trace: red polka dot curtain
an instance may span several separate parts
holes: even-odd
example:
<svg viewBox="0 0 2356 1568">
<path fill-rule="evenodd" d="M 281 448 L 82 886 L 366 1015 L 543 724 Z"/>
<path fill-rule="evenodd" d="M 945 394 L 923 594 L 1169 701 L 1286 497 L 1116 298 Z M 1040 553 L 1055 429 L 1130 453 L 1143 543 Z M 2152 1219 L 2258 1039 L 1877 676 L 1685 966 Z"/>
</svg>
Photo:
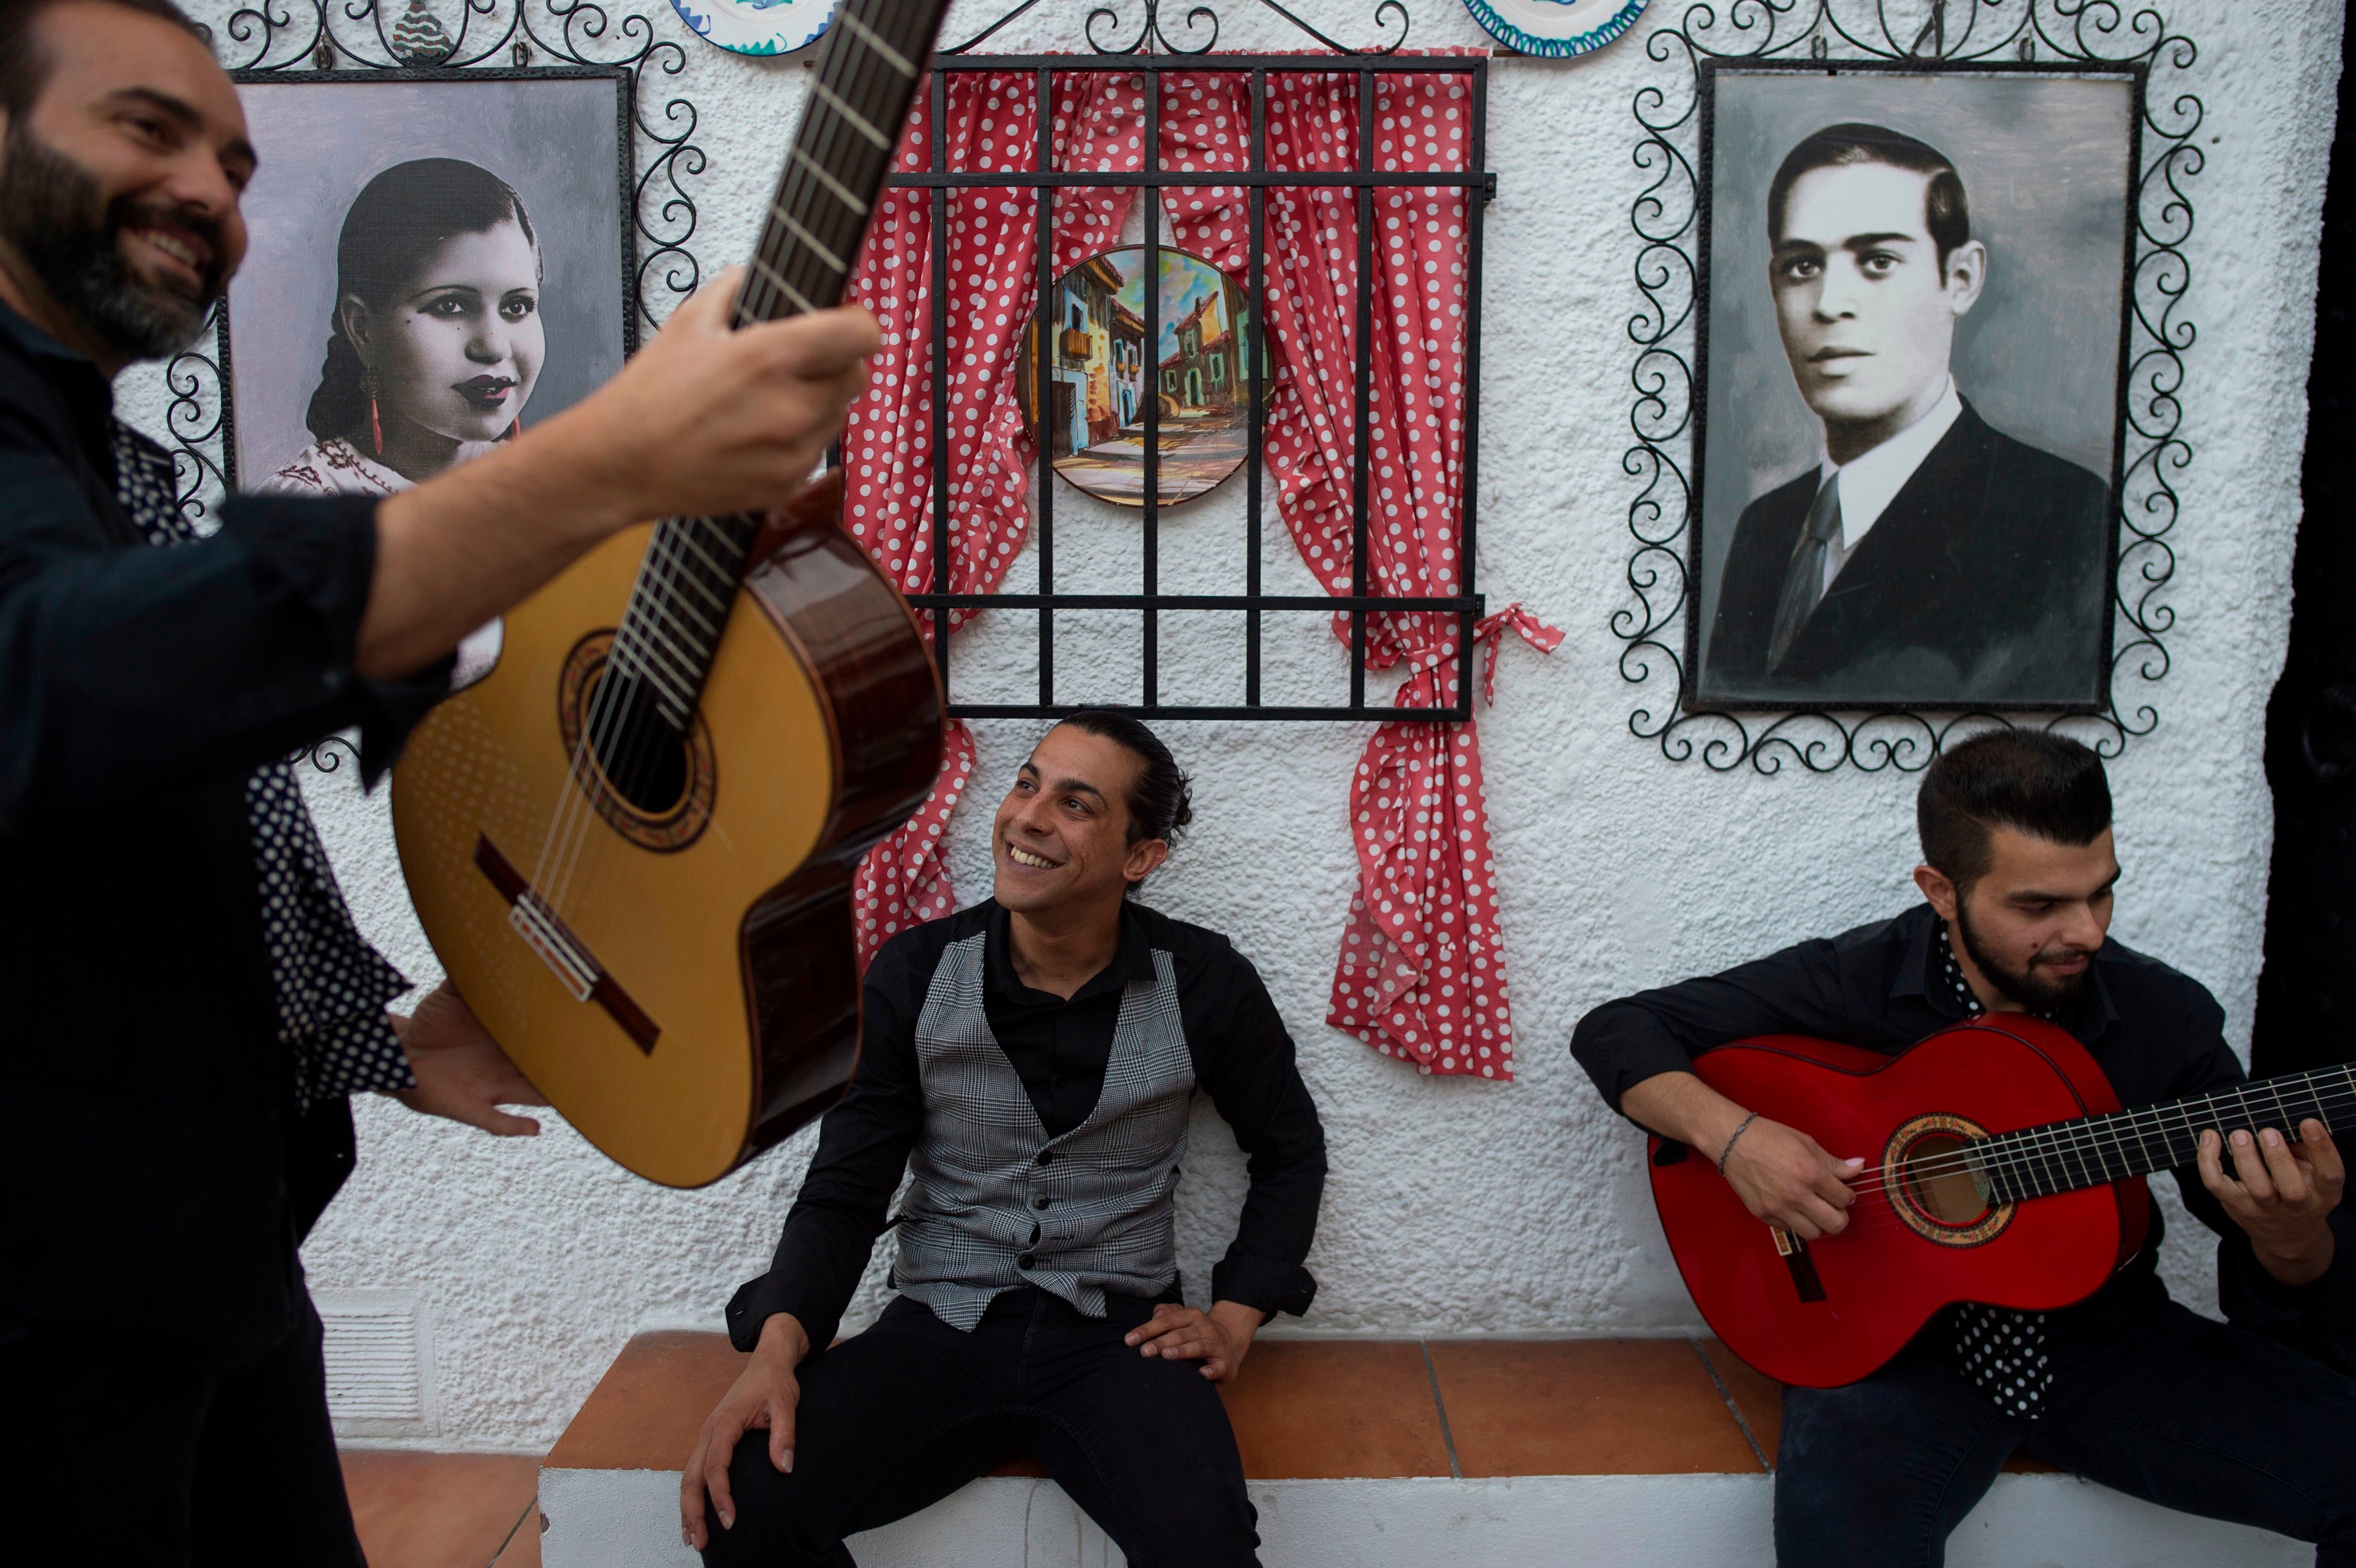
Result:
<svg viewBox="0 0 2356 1568">
<path fill-rule="evenodd" d="M 1377 726 L 1348 786 L 1348 811 L 1361 868 L 1333 977 L 1328 1020 L 1425 1072 L 1511 1079 L 1512 1031 L 1476 725 L 1398 720 Z M 1458 595 L 1469 296 L 1463 187 L 1387 187 L 1373 190 L 1376 236 L 1367 489 L 1368 591 L 1393 597 Z M 1280 513 L 1305 562 L 1327 593 L 1352 592 L 1358 230 L 1355 191 L 1276 186 L 1267 191 L 1264 322 L 1275 363 L 1264 430 Z M 1029 191 L 966 188 L 951 192 L 948 367 L 951 592 L 994 590 L 1025 535 L 1031 450 L 1013 391 L 1013 362 L 1033 301 L 1036 210 Z M 864 252 L 861 290 L 884 328 L 873 391 L 854 413 L 845 440 L 846 524 L 907 592 L 931 586 L 929 191 L 889 193 Z M 861 961 L 893 932 L 954 907 L 940 842 L 974 764 L 970 734 L 953 721 L 940 779 L 916 819 L 869 854 L 855 889 Z M 1272 74 L 1266 112 L 1266 167 L 1323 175 L 1354 169 L 1362 134 L 1355 72 Z M 1461 75 L 1376 76 L 1375 166 L 1384 173 L 1467 170 L 1471 106 Z M 1208 70 L 1160 73 L 1160 154 L 1166 170 L 1213 173 L 1248 167 L 1249 86 L 1245 75 Z M 1075 73 L 1056 76 L 1052 127 L 1057 166 L 1111 171 L 1141 168 L 1145 113 L 1140 78 Z M 1021 169 L 1036 162 L 1035 77 L 1013 71 L 948 78 L 948 169 Z M 1367 618 L 1366 666 L 1404 675 L 1395 703 L 1406 709 L 1456 706 L 1456 622 L 1444 612 L 1394 612 Z M 1249 258 L 1245 189 L 1205 184 L 1164 192 L 1175 243 L 1243 276 Z M 1114 241 L 1133 189 L 1058 189 L 1050 237 L 1056 273 Z M 1547 652 L 1561 637 L 1514 605 L 1478 624 L 1491 695 L 1497 639 L 1506 627 Z M 928 112 L 921 109 L 900 155 L 904 170 L 927 167 Z M 1335 614 L 1335 637 L 1350 642 L 1349 616 Z"/>
<path fill-rule="evenodd" d="M 1349 817 L 1361 870 L 1334 972 L 1327 1021 L 1427 1072 L 1511 1079 L 1512 1033 L 1476 725 L 1387 722 L 1368 742 L 1349 786 Z M 1465 332 L 1469 315 L 1465 188 L 1459 187 L 1376 187 L 1366 569 L 1371 592 L 1392 596 L 1447 596 L 1460 592 L 1459 523 L 1462 510 Z M 1328 593 L 1352 592 L 1359 217 L 1355 191 L 1274 187 L 1267 194 L 1264 315 L 1277 360 L 1266 440 L 1282 516 L 1305 562 Z M 1465 171 L 1470 143 L 1470 94 L 1462 78 L 1442 75 L 1375 76 L 1374 166 L 1378 173 Z M 1272 170 L 1337 174 L 1355 168 L 1362 137 L 1359 75 L 1338 72 L 1272 76 L 1266 108 L 1266 166 Z M 1210 172 L 1248 168 L 1248 81 L 1238 75 L 1165 76 L 1161 142 L 1165 168 Z M 1368 618 L 1366 666 L 1404 671 L 1396 706 L 1430 709 L 1456 703 L 1456 624 L 1446 614 L 1398 612 Z M 1176 242 L 1233 270 L 1248 263 L 1247 192 L 1239 187 L 1199 186 L 1168 192 Z M 1514 606 L 1479 623 L 1493 685 L 1495 639 L 1506 626 L 1549 653 L 1561 638 Z M 1349 617 L 1335 615 L 1334 636 L 1349 642 Z"/>
</svg>

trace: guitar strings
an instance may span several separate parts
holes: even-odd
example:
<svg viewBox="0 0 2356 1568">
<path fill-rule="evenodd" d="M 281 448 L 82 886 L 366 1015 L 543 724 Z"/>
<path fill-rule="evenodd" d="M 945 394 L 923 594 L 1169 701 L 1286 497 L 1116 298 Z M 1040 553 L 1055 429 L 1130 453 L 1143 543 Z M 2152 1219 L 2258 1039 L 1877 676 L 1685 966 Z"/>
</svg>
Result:
<svg viewBox="0 0 2356 1568">
<path fill-rule="evenodd" d="M 738 529 L 712 518 L 675 518 L 658 522 L 608 659 L 607 671 L 626 679 L 601 680 L 568 782 L 575 787 L 600 760 L 609 786 L 630 782 L 672 738 L 649 723 L 632 725 L 618 757 L 613 743 L 632 714 L 626 689 L 634 684 L 659 706 L 665 697 L 693 725 L 695 672 L 717 649 L 732 607 L 735 581 L 761 522 L 755 518 L 736 519 Z M 786 171 L 757 256 L 734 306 L 736 320 L 780 318 L 798 309 L 769 280 L 798 274 L 804 299 L 838 298 L 845 274 L 778 220 L 798 210 L 810 220 L 802 229 L 839 255 L 863 235 L 866 217 L 830 191 L 831 214 L 821 218 L 813 198 L 817 168 L 833 168 L 863 188 L 881 181 L 874 156 L 850 157 L 855 127 L 816 93 Z M 542 900 L 558 909 L 595 908 L 606 863 L 603 835 L 592 835 L 595 816 L 584 789 L 552 831 L 535 885 L 545 888 L 549 864 L 562 863 L 560 885 Z M 872 108 L 882 57 L 871 48 L 826 49 L 819 79 L 844 102 Z M 696 578 L 698 559 L 728 588 L 731 603 L 723 609 Z M 703 595 L 723 618 L 717 625 L 695 612 L 680 587 Z M 688 617 L 701 619 L 710 648 L 699 658 L 680 645 L 700 640 Z M 861 135 L 857 150 L 888 159 L 892 153 Z M 700 532 L 723 558 L 717 560 L 695 541 Z"/>
<path fill-rule="evenodd" d="M 2087 1190 L 2125 1178 L 2094 1174 L 2086 1157 L 2101 1157 L 2101 1145 L 2087 1134 L 2077 1144 L 2040 1156 L 2047 1163 L 2043 1169 L 2020 1157 L 1985 1160 L 1991 1139 L 1976 1143 L 1954 1154 L 1917 1162 L 1892 1161 L 1862 1168 L 1847 1177 L 1858 1200 L 1840 1235 L 1907 1223 L 1888 1193 L 1889 1182 L 1913 1182 L 1970 1172 L 1975 1165 L 2008 1176 L 2028 1174 L 2040 1182 L 2049 1180 L 2055 1167 L 2068 1179 L 2049 1190 L 2020 1191 L 2011 1183 L 1999 1202 L 2015 1203 L 2067 1192 Z M 2215 1111 L 2215 1101 L 2229 1096 L 2241 1101 L 2246 1112 L 2251 1094 L 2262 1089 L 2271 1096 L 2295 1135 L 2297 1122 L 2311 1118 L 2306 1112 L 2292 1117 L 2279 1086 L 2287 1080 L 2304 1086 L 2318 1119 L 2329 1129 L 2335 1116 L 2356 1116 L 2356 1066 L 2319 1069 L 2295 1078 L 2260 1080 L 2133 1112 L 2114 1112 L 2109 1116 L 2158 1119 L 2174 1116 L 2179 1123 L 2170 1136 L 2227 1130 L 2212 1117 L 2195 1122 L 2194 1105 Z M 2327 1075 L 2348 1078 L 2349 1086 L 2325 1092 L 2317 1087 Z M 1889 1206 L 1887 1213 L 1859 1214 L 1859 1207 L 1876 1198 Z M 2040 1133 L 2087 1125 L 2083 1122 L 2022 1131 Z M 2190 1162 L 2192 1155 L 2147 1167 L 2155 1171 Z M 2072 1177 L 2066 1159 L 2076 1157 L 2079 1172 Z M 2115 1152 L 2125 1155 L 2125 1144 L 2115 1142 Z M 2176 1151 L 2172 1140 L 2167 1146 L 2172 1157 Z M 2147 1145 L 2141 1157 L 2150 1158 Z"/>
<path fill-rule="evenodd" d="M 2160 1136 L 2169 1159 L 2148 1165 L 2157 1170 L 2187 1162 L 2192 1156 L 2176 1157 L 2174 1139 L 2182 1133 L 2197 1144 L 2199 1132 L 2218 1126 L 2221 1098 L 2232 1097 L 2254 1126 L 2275 1125 L 2295 1136 L 2299 1122 L 2312 1118 L 2330 1125 L 2333 1112 L 2323 1110 L 2327 1099 L 2342 1101 L 2341 1112 L 2356 1104 L 2356 1068 L 2324 1069 L 2295 1078 L 2305 1089 L 2309 1106 L 2295 1113 L 2284 1101 L 2279 1084 L 2292 1079 L 2257 1080 L 2137 1111 L 2115 1112 L 2002 1134 L 1973 1143 L 1965 1149 L 1923 1162 L 1919 1168 L 1933 1174 L 1948 1174 L 1975 1163 L 1986 1167 L 1993 1161 L 2008 1171 L 2045 1175 L 2054 1166 L 2066 1172 L 2072 1160 L 2083 1166 L 2090 1157 L 2109 1164 L 2104 1147 L 2131 1163 L 2152 1157 L 2147 1130 Z M 2265 1121 L 2251 1103 L 2251 1094 L 2262 1090 L 2273 1097 L 2279 1123 Z M 2349 1085 L 2327 1091 L 2317 1086 L 2330 1072 L 2348 1077 Z M 2130 1156 L 2126 1144 L 2132 1136 L 2137 1150 Z M 2096 1185 L 2107 1176 L 2083 1185 Z"/>
</svg>

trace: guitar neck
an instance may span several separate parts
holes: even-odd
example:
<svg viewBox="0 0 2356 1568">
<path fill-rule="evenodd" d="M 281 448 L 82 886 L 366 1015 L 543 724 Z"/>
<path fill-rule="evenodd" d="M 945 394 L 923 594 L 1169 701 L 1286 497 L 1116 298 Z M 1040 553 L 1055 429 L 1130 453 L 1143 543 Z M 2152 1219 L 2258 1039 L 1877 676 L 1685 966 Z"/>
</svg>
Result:
<svg viewBox="0 0 2356 1568">
<path fill-rule="evenodd" d="M 734 310 L 738 328 L 830 307 L 841 299 L 948 0 L 843 0 L 821 44 L 810 91 Z M 739 580 L 762 525 L 759 516 L 670 518 L 659 524 L 615 640 L 612 658 L 674 731 L 685 731 L 708 675 Z"/>
<path fill-rule="evenodd" d="M 2318 1119 L 2336 1136 L 2356 1127 L 2356 1066 L 2336 1066 L 2301 1074 L 2240 1084 L 2164 1104 L 2052 1123 L 1991 1137 L 1973 1146 L 1979 1164 L 1999 1201 L 2026 1199 L 2126 1179 L 2193 1163 L 2201 1134 L 2275 1128 L 2295 1142 L 2302 1121 Z"/>
<path fill-rule="evenodd" d="M 841 301 L 947 4 L 947 0 L 842 0 L 820 51 L 809 100 L 736 303 L 738 326 L 829 308 Z"/>
</svg>

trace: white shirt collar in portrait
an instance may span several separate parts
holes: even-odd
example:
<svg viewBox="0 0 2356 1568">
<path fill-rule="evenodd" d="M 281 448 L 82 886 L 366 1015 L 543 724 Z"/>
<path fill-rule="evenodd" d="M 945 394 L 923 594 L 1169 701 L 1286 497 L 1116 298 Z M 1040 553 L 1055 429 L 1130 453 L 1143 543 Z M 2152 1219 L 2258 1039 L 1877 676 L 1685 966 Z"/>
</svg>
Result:
<svg viewBox="0 0 2356 1568">
<path fill-rule="evenodd" d="M 1962 413 L 1961 400 L 1951 375 L 1939 400 L 1926 414 L 1897 435 L 1845 465 L 1836 466 L 1827 455 L 1819 466 L 1824 483 L 1837 481 L 1842 531 L 1837 548 L 1826 552 L 1825 586 L 1826 591 L 1879 519 Z"/>
</svg>

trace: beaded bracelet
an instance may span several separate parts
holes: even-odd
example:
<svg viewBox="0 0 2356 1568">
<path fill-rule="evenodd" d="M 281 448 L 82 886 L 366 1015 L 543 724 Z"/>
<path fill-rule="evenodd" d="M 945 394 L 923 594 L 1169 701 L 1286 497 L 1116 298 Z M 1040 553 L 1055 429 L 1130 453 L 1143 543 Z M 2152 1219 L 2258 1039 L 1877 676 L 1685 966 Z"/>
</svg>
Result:
<svg viewBox="0 0 2356 1568">
<path fill-rule="evenodd" d="M 1754 1112 L 1745 1118 L 1730 1138 L 1717 1162 L 1718 1174 L 1724 1177 L 1727 1162 L 1736 1144 L 1752 1122 L 1757 1120 L 1758 1113 Z"/>
</svg>

